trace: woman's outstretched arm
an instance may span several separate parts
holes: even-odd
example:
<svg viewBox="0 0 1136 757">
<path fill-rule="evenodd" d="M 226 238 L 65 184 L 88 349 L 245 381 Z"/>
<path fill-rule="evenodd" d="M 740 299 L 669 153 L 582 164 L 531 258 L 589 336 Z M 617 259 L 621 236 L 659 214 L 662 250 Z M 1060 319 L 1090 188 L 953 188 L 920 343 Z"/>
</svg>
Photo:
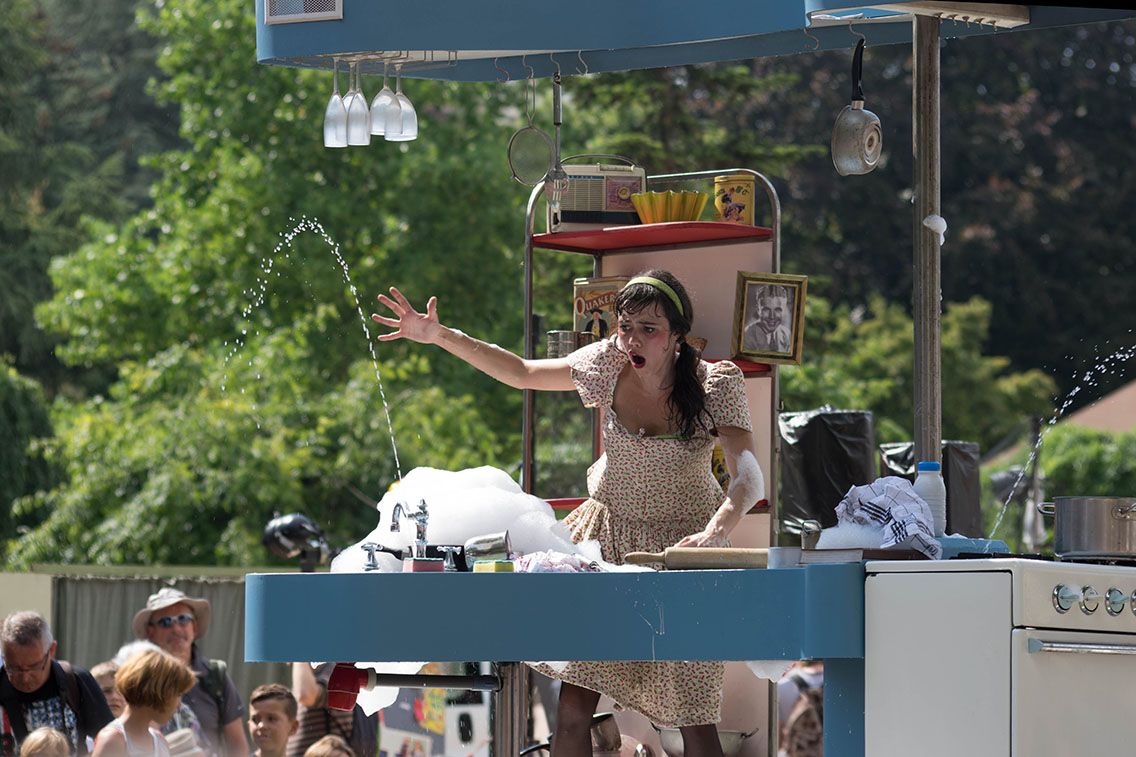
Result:
<svg viewBox="0 0 1136 757">
<path fill-rule="evenodd" d="M 393 318 L 372 313 L 373 321 L 396 330 L 378 336 L 379 342 L 405 339 L 438 346 L 491 377 L 514 388 L 542 390 L 574 390 L 568 360 L 562 359 L 525 360 L 509 351 L 472 337 L 459 330 L 447 327 L 440 323 L 437 313 L 437 297 L 430 297 L 424 313 L 417 311 L 397 288 L 391 286 L 390 295 L 380 294 L 376 299 L 392 312 Z"/>
</svg>

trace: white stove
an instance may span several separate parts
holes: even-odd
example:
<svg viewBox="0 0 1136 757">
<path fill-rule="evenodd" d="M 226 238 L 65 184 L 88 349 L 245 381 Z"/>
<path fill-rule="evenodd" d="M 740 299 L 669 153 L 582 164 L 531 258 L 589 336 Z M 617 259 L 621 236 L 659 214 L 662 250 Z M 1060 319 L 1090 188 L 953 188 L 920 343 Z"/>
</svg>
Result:
<svg viewBox="0 0 1136 757">
<path fill-rule="evenodd" d="M 865 590 L 865 754 L 872 757 L 911 756 L 1087 757 L 1136 753 L 1130 726 L 1136 719 L 1136 568 L 1013 558 L 965 560 L 867 562 Z"/>
</svg>

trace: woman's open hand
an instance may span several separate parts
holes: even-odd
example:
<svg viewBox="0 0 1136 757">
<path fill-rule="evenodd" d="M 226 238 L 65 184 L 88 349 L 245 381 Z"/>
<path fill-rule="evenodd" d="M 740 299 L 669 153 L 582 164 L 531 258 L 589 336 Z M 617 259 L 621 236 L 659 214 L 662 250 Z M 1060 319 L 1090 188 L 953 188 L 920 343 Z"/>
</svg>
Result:
<svg viewBox="0 0 1136 757">
<path fill-rule="evenodd" d="M 687 536 L 677 542 L 674 547 L 731 547 L 728 537 L 714 531 L 708 529 L 703 531 Z"/>
<path fill-rule="evenodd" d="M 394 328 L 395 331 L 381 334 L 377 337 L 379 341 L 391 341 L 402 338 L 426 344 L 434 343 L 443 328 L 440 323 L 437 314 L 437 297 L 431 297 L 427 303 L 425 313 L 418 312 L 397 288 L 391 286 L 390 291 L 391 297 L 381 293 L 376 299 L 391 311 L 395 317 L 387 317 L 372 313 L 371 319 L 380 324 Z"/>
</svg>

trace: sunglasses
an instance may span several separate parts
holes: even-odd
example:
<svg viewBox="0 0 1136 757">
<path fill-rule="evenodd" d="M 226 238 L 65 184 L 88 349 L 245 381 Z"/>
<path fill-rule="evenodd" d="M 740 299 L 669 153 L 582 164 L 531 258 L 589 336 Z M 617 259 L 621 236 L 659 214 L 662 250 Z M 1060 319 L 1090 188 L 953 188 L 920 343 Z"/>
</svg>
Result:
<svg viewBox="0 0 1136 757">
<path fill-rule="evenodd" d="M 176 624 L 180 626 L 187 625 L 195 620 L 194 615 L 185 613 L 172 616 L 166 616 L 150 622 L 150 624 L 164 629 L 168 629 L 172 627 Z"/>
</svg>

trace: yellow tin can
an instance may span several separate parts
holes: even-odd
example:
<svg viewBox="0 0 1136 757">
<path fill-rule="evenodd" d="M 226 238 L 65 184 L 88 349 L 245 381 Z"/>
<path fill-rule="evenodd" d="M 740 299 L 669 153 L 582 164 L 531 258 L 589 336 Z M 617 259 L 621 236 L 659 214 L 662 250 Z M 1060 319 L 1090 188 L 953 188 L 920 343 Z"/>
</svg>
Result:
<svg viewBox="0 0 1136 757">
<path fill-rule="evenodd" d="M 755 187 L 755 178 L 749 174 L 734 174 L 714 177 L 715 220 L 722 222 L 755 225 L 754 203 Z"/>
</svg>

